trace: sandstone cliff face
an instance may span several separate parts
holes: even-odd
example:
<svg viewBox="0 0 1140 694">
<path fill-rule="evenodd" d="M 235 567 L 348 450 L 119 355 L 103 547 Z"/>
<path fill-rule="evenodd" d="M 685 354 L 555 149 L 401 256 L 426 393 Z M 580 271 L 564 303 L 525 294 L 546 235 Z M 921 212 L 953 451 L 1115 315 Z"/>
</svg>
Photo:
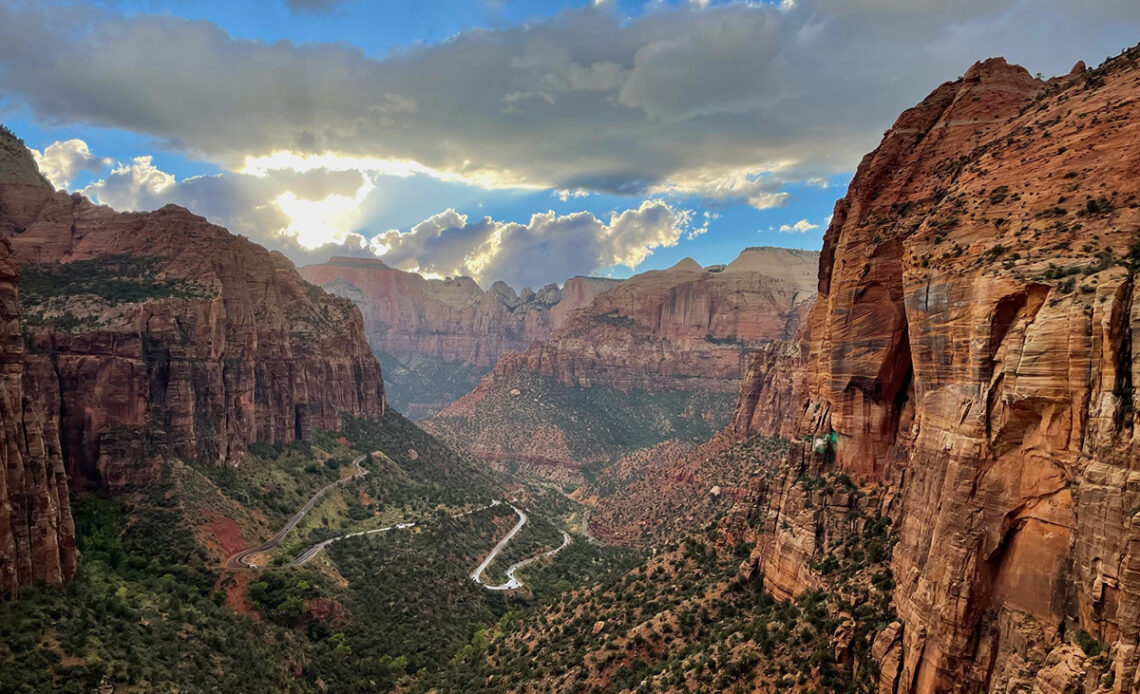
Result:
<svg viewBox="0 0 1140 694">
<path fill-rule="evenodd" d="M 1111 667 L 1114 692 L 1137 690 L 1140 628 L 1140 431 L 1133 387 L 1140 375 L 1140 304 L 1134 300 L 1134 274 L 1140 265 L 1140 51 L 1132 50 L 1096 69 L 1045 82 L 999 59 L 981 62 L 901 116 L 877 150 L 864 159 L 825 237 L 804 377 L 808 404 L 794 410 L 799 434 L 837 435 L 821 464 L 854 479 L 894 519 L 898 542 L 893 554 L 899 627 L 874 646 L 882 661 L 880 692 L 1060 690 L 1097 686 L 1095 667 Z M 774 594 L 793 594 L 819 582 L 808 560 L 825 552 L 802 517 L 819 512 L 782 494 L 765 494 L 772 532 L 760 537 L 753 559 Z M 775 391 L 759 376 L 737 416 L 739 430 L 788 431 L 785 415 L 755 406 Z M 1110 659 L 1097 665 L 1066 643 L 1078 628 L 1111 646 Z"/>
<path fill-rule="evenodd" d="M 482 457 L 498 460 L 546 458 L 549 464 L 576 464 L 604 461 L 616 454 L 672 438 L 707 437 L 728 422 L 732 399 L 754 349 L 794 336 L 809 306 L 816 282 L 817 253 L 773 248 L 747 249 L 732 264 L 704 269 L 689 258 L 668 269 L 639 274 L 596 296 L 587 308 L 574 312 L 548 340 L 534 343 L 524 352 L 507 354 L 474 390 L 438 413 L 428 424 L 432 431 Z M 609 436 L 632 420 L 646 430 L 639 435 Z M 546 408 L 541 423 L 531 422 L 535 408 Z"/>
<path fill-rule="evenodd" d="M 385 408 L 380 370 L 367 345 L 359 312 L 347 301 L 330 296 L 303 281 L 289 261 L 173 205 L 150 213 L 121 213 L 51 189 L 20 142 L 5 134 L 0 140 L 0 232 L 9 237 L 23 277 L 21 294 L 34 368 L 28 369 L 28 391 L 59 424 L 63 456 L 73 483 L 96 478 L 112 488 L 145 481 L 158 457 L 164 452 L 226 464 L 238 461 L 252 441 L 279 442 L 305 437 L 314 429 L 339 429 L 341 413 L 378 416 Z"/>
<path fill-rule="evenodd" d="M 811 299 L 818 253 L 774 248 L 747 249 L 728 266 L 704 269 L 689 258 L 668 269 L 639 274 L 598 295 L 586 309 L 575 313 L 546 341 L 531 345 L 524 353 L 506 356 L 480 386 L 483 390 L 515 372 L 524 371 L 548 376 L 566 387 L 606 386 L 625 391 L 636 389 L 655 391 L 700 389 L 721 392 L 736 392 L 750 353 L 763 344 L 793 336 Z M 443 417 L 466 410 L 479 399 L 479 390 L 441 413 Z"/>
<path fill-rule="evenodd" d="M 464 394 L 507 352 L 525 350 L 533 341 L 546 339 L 576 309 L 585 306 L 599 293 L 613 286 L 618 281 L 601 278 L 581 277 L 569 278 L 561 289 L 552 283 L 536 292 L 526 288 L 520 294 L 503 282 L 497 282 L 484 292 L 471 278 L 426 279 L 418 274 L 390 268 L 378 259 L 335 257 L 324 263 L 300 268 L 303 278 L 333 293 L 352 300 L 362 311 L 367 338 L 375 351 L 390 357 L 399 364 L 386 370 L 392 402 L 412 416 L 429 414 Z M 455 383 L 434 392 L 432 387 L 450 379 Z M 402 375 L 403 368 L 422 376 L 418 379 Z M 442 367 L 440 362 L 457 366 L 461 369 Z"/>
<path fill-rule="evenodd" d="M 751 356 L 742 378 L 735 411 L 726 433 L 737 438 L 756 433 L 765 435 L 791 437 L 798 433 L 799 419 L 805 409 L 806 397 L 806 383 L 804 377 L 809 350 L 810 324 L 805 323 L 792 340 L 773 342 L 761 347 Z"/>
<path fill-rule="evenodd" d="M 20 586 L 42 581 L 56 585 L 75 573 L 76 565 L 75 538 L 68 497 L 68 485 L 60 450 L 57 427 L 49 414 L 39 407 L 38 399 L 24 389 L 29 377 L 17 299 L 17 273 L 8 241 L 0 237 L 0 593 L 15 594 Z"/>
</svg>

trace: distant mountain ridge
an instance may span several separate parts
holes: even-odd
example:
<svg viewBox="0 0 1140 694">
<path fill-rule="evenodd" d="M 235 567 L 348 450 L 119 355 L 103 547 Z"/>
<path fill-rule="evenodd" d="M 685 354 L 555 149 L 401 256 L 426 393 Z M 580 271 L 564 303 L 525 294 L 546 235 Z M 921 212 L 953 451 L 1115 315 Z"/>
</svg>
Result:
<svg viewBox="0 0 1140 694">
<path fill-rule="evenodd" d="M 666 269 L 643 272 L 597 295 L 587 307 L 574 313 L 547 340 L 535 342 L 523 352 L 507 354 L 473 391 L 441 411 L 426 425 L 436 433 L 482 457 L 503 461 L 518 460 L 575 466 L 603 460 L 622 450 L 649 445 L 676 436 L 706 438 L 729 421 L 735 393 L 754 349 L 794 336 L 814 297 L 819 253 L 775 248 L 751 248 L 727 265 L 703 268 L 689 257 Z"/>
<path fill-rule="evenodd" d="M 385 368 L 389 396 L 394 406 L 415 418 L 428 415 L 466 393 L 507 352 L 525 350 L 533 341 L 545 339 L 576 309 L 585 306 L 598 294 L 619 281 L 593 277 L 573 277 L 561 287 L 551 283 L 535 291 L 526 287 L 519 293 L 500 280 L 484 291 L 471 277 L 432 279 L 390 267 L 378 258 L 333 257 L 325 263 L 305 266 L 300 271 L 305 279 L 339 296 L 352 300 L 361 310 L 368 339 Z"/>
</svg>

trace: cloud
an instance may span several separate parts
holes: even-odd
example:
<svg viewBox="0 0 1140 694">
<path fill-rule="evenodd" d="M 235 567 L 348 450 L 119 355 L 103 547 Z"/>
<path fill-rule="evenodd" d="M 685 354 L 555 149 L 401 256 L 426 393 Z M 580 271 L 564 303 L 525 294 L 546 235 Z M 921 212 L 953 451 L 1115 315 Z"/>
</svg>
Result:
<svg viewBox="0 0 1140 694">
<path fill-rule="evenodd" d="M 373 182 L 358 171 L 317 168 L 302 172 L 285 169 L 271 169 L 259 175 L 232 173 L 192 177 L 181 180 L 155 166 L 151 156 L 138 156 L 130 163 L 117 165 L 106 177 L 84 187 L 80 192 L 119 210 L 152 210 L 169 203 L 181 205 L 214 222 L 276 250 L 281 250 L 298 262 L 313 258 L 312 250 L 330 243 L 340 255 L 364 248 L 365 239 L 352 231 L 360 224 L 359 203 L 373 188 Z"/>
<path fill-rule="evenodd" d="M 40 170 L 56 188 L 66 188 L 79 171 L 98 171 L 110 165 L 112 160 L 93 155 L 89 150 L 87 143 L 80 139 L 71 139 L 64 141 L 57 141 L 47 146 L 42 153 L 34 149 L 30 150 Z"/>
<path fill-rule="evenodd" d="M 562 190 L 554 190 L 551 194 L 562 202 L 566 202 L 572 198 L 582 198 L 589 197 L 591 191 L 580 189 L 568 190 L 567 188 Z"/>
<path fill-rule="evenodd" d="M 234 38 L 212 23 L 143 14 L 124 16 L 92 7 L 0 3 L 0 93 L 52 124 L 84 123 L 145 133 L 161 145 L 238 169 L 247 157 L 333 153 L 339 156 L 409 162 L 436 173 L 492 186 L 520 186 L 646 196 L 664 190 L 767 207 L 780 204 L 783 184 L 851 171 L 900 111 L 918 101 L 941 81 L 958 77 L 973 61 L 999 53 L 1046 74 L 1064 73 L 1077 58 L 1093 62 L 1132 43 L 1140 32 L 1140 3 L 1130 0 L 1077 3 L 1066 0 L 802 0 L 774 5 L 759 2 L 681 3 L 627 18 L 611 3 L 596 3 L 514 27 L 466 30 L 439 44 L 416 44 L 376 60 L 350 45 L 256 41 Z M 323 10 L 330 2 L 293 0 L 294 4 Z"/>
<path fill-rule="evenodd" d="M 806 219 L 802 219 L 792 225 L 786 224 L 780 225 L 779 232 L 784 233 L 805 233 L 819 228 L 819 225 L 813 224 Z"/>
<path fill-rule="evenodd" d="M 227 173 L 178 179 L 154 165 L 152 156 L 140 156 L 128 163 L 116 165 L 106 176 L 79 191 L 119 210 L 151 210 L 173 202 L 274 250 L 280 250 L 299 265 L 324 261 L 332 255 L 379 256 L 391 265 L 433 276 L 469 275 L 485 285 L 502 278 L 517 287 L 536 286 L 618 265 L 636 269 L 656 248 L 674 246 L 683 237 L 690 240 L 706 232 L 716 214 L 704 211 L 703 216 L 661 200 L 644 200 L 636 207 L 611 213 L 606 221 L 586 211 L 557 216 L 553 211 L 534 214 L 526 224 L 498 221 L 486 216 L 475 221 L 451 208 L 424 220 L 406 231 L 390 230 L 368 238 L 361 230 L 368 225 L 362 202 L 378 184 L 367 172 L 349 168 L 312 167 L 302 170 L 263 167 L 254 173 Z"/>
<path fill-rule="evenodd" d="M 772 163 L 769 168 L 728 170 L 712 167 L 690 172 L 684 180 L 659 184 L 652 187 L 651 192 L 699 198 L 707 205 L 726 205 L 736 203 L 743 203 L 760 210 L 783 206 L 789 198 L 789 193 L 781 191 L 785 182 L 770 172 L 780 170 L 782 163 Z"/>
<path fill-rule="evenodd" d="M 635 269 L 657 248 L 674 246 L 685 235 L 697 235 L 707 229 L 709 215 L 705 217 L 703 226 L 694 226 L 692 211 L 677 208 L 662 200 L 645 200 L 638 207 L 612 213 L 607 222 L 586 211 L 559 216 L 552 211 L 533 215 L 526 224 L 497 221 L 489 217 L 473 220 L 451 209 L 430 217 L 405 232 L 391 230 L 373 237 L 370 244 L 372 251 L 392 266 L 436 276 L 469 275 L 484 285 L 500 278 L 517 287 L 542 285 L 552 280 L 590 273 L 616 265 Z"/>
</svg>

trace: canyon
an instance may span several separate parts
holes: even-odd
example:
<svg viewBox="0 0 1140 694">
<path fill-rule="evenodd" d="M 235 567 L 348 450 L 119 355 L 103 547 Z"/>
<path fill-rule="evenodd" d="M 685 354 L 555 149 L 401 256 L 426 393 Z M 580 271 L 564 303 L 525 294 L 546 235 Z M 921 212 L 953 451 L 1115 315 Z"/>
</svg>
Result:
<svg viewBox="0 0 1140 694">
<path fill-rule="evenodd" d="M 818 253 L 776 248 L 747 248 L 730 264 L 704 268 L 688 258 L 670 268 L 640 273 L 597 295 L 589 305 L 573 313 L 547 340 L 534 342 L 524 351 L 505 355 L 477 387 L 424 424 L 432 432 L 481 458 L 559 468 L 602 462 L 616 454 L 676 437 L 705 439 L 726 423 L 731 413 L 732 399 L 754 349 L 793 338 L 810 307 L 815 290 Z"/>
<path fill-rule="evenodd" d="M 791 433 L 808 439 L 794 444 L 785 465 L 754 478 L 751 513 L 761 525 L 748 565 L 775 597 L 790 597 L 828 585 L 818 566 L 834 542 L 855 530 L 842 519 L 857 506 L 891 517 L 897 542 L 892 555 L 897 622 L 875 639 L 879 692 L 1032 691 L 1135 691 L 1138 683 L 1137 466 L 1140 455 L 1135 397 L 1140 307 L 1134 300 L 1135 273 L 1140 269 L 1140 119 L 1140 51 L 1132 49 L 1091 71 L 1079 63 L 1070 75 L 1045 82 L 1000 59 L 987 59 L 901 115 L 875 151 L 865 157 L 825 236 L 817 300 L 798 347 L 758 356 L 744 383 L 733 432 Z M 801 482 L 825 474 L 845 475 L 860 491 L 824 503 Z M 1108 659 L 1069 643 L 1073 633 L 1108 650 Z"/>
<path fill-rule="evenodd" d="M 589 304 L 597 294 L 617 284 L 617 280 L 592 277 L 572 277 L 560 287 L 552 283 L 535 291 L 525 287 L 520 293 L 499 280 L 485 291 L 470 277 L 428 279 L 416 273 L 399 270 L 373 258 L 333 257 L 328 262 L 300 267 L 301 275 L 308 281 L 357 304 L 363 316 L 365 333 L 382 364 L 392 405 L 413 419 L 427 417 L 468 392 L 507 352 L 524 350 L 533 342 L 547 339 L 573 311 Z"/>
<path fill-rule="evenodd" d="M 67 494 L 91 484 L 114 491 L 153 483 L 166 456 L 236 466 L 254 442 L 279 443 L 306 438 L 315 430 L 339 430 L 342 415 L 379 416 L 386 407 L 380 369 L 366 342 L 360 315 L 354 306 L 304 282 L 289 261 L 173 205 L 148 213 L 121 213 L 52 188 L 22 143 L 7 131 L 0 132 L 0 233 L 3 237 L 5 468 L 0 546 L 5 548 L 4 588 L 41 579 L 56 583 L 75 569 Z"/>
<path fill-rule="evenodd" d="M 488 685 L 523 660 L 559 661 L 519 687 L 535 691 L 580 680 L 688 690 L 708 664 L 736 663 L 742 683 L 807 691 L 840 674 L 883 694 L 950 692 L 1136 692 L 1140 686 L 1140 360 L 1140 301 L 1140 47 L 1047 81 L 999 58 L 983 60 L 900 115 L 836 204 L 820 253 L 750 247 L 730 264 L 704 267 L 690 259 L 619 282 L 583 277 L 520 294 L 501 282 L 484 291 L 469 277 L 434 281 L 369 259 L 339 258 L 298 271 L 285 259 L 173 205 L 148 213 L 120 213 L 51 188 L 20 141 L 0 133 L 0 589 L 10 595 L 33 583 L 61 584 L 77 572 L 76 531 L 67 498 L 94 487 L 117 494 L 157 487 L 168 457 L 235 468 L 258 443 L 283 445 L 342 428 L 342 416 L 382 417 L 389 404 L 376 354 L 404 377 L 400 404 L 427 418 L 423 428 L 495 466 L 579 486 L 570 496 L 588 507 L 589 529 L 558 560 L 605 563 L 593 540 L 656 550 L 624 575 L 563 591 L 510 625 L 490 610 L 474 612 L 479 638 L 458 634 L 463 654 L 442 667 Z M 328 445 L 376 463 L 370 491 L 342 504 L 375 521 L 374 498 L 415 482 L 468 506 L 502 490 L 437 441 L 389 411 L 390 429 L 327 435 Z M 507 487 L 545 511 L 567 503 L 561 491 L 511 480 Z M 317 641 L 343 663 L 345 636 L 329 629 Z M 451 523 L 436 497 L 416 497 L 416 509 Z M 337 476 L 335 457 L 326 458 L 297 474 Z M 349 564 L 375 579 L 370 553 Z M 280 596 L 313 586 L 290 575 Z M 327 614 L 345 615 L 338 602 L 322 595 Z M 384 675 L 408 683 L 409 671 L 398 665 Z M 586 524 L 579 506 L 557 517 Z M 680 646 L 681 633 L 709 635 Z M 280 631 L 301 638 L 300 621 Z M 653 658 L 675 665 L 650 672 Z"/>
</svg>

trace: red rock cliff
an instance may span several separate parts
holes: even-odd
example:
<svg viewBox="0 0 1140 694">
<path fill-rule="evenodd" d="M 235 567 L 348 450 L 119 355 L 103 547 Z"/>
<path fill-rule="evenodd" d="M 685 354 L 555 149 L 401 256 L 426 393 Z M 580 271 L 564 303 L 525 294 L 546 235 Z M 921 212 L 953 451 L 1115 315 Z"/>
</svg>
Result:
<svg viewBox="0 0 1140 694">
<path fill-rule="evenodd" d="M 68 499 L 68 485 L 60 450 L 57 427 L 48 415 L 25 390 L 25 381 L 28 377 L 17 295 L 17 273 L 8 241 L 0 236 L 0 593 L 15 594 L 20 586 L 38 582 L 57 584 L 74 574 L 76 567 L 74 531 Z"/>
<path fill-rule="evenodd" d="M 120 213 L 56 191 L 39 175 L 26 148 L 7 134 L 0 138 L 0 232 L 9 237 L 23 274 L 43 276 L 37 300 L 24 290 L 25 316 L 35 333 L 30 342 L 36 365 L 28 390 L 60 422 L 63 456 L 73 481 L 97 478 L 112 487 L 146 480 L 156 455 L 166 451 L 223 464 L 239 459 L 252 441 L 290 441 L 317 429 L 339 429 L 340 414 L 377 415 L 385 408 L 380 370 L 367 345 L 359 312 L 346 300 L 335 298 L 303 281 L 289 261 L 173 205 L 150 213 Z"/>
<path fill-rule="evenodd" d="M 587 305 L 597 293 L 617 282 L 601 278 L 578 277 L 570 279 L 561 291 L 556 285 L 548 285 L 537 292 L 525 290 L 520 295 L 503 282 L 497 282 L 486 292 L 470 278 L 426 279 L 418 274 L 394 269 L 375 259 L 334 257 L 326 263 L 300 268 L 302 277 L 358 304 L 364 317 L 366 333 L 374 348 L 402 359 L 424 354 L 489 368 L 507 351 L 524 350 L 532 341 L 544 339 L 575 309 Z"/>
<path fill-rule="evenodd" d="M 367 337 L 374 351 L 385 361 L 385 374 L 391 403 L 415 419 L 432 414 L 469 391 L 506 352 L 524 350 L 532 341 L 545 339 L 576 309 L 588 304 L 596 294 L 616 284 L 616 280 L 585 277 L 569 278 L 561 289 L 552 283 L 536 292 L 526 288 L 520 293 L 498 281 L 485 292 L 469 276 L 438 280 L 391 268 L 378 259 L 334 257 L 326 263 L 300 268 L 303 277 L 335 294 L 352 300 L 362 311 Z"/>
<path fill-rule="evenodd" d="M 641 273 L 598 295 L 586 309 L 575 313 L 548 340 L 532 344 L 525 352 L 506 356 L 480 386 L 483 390 L 519 371 L 543 374 L 566 386 L 587 388 L 597 385 L 623 390 L 705 390 L 731 393 L 737 389 L 751 352 L 767 342 L 787 339 L 795 333 L 813 294 L 817 252 L 774 248 L 750 248 L 728 265 L 704 269 L 689 258 L 668 269 Z M 464 408 L 465 398 L 440 414 L 446 417 Z M 478 390 L 469 397 L 477 402 Z"/>
<path fill-rule="evenodd" d="M 747 249 L 729 265 L 703 268 L 689 258 L 668 269 L 639 274 L 598 295 L 588 307 L 573 313 L 549 340 L 537 342 L 524 352 L 507 354 L 473 391 L 442 410 L 426 424 L 432 432 L 485 459 L 564 468 L 608 460 L 614 455 L 672 438 L 703 437 L 724 426 L 732 409 L 731 393 L 739 390 L 741 377 L 754 349 L 794 335 L 814 295 L 818 253 L 774 248 Z"/>
<path fill-rule="evenodd" d="M 980 63 L 901 116 L 877 149 L 864 159 L 825 236 L 805 376 L 807 399 L 798 433 L 837 433 L 831 467 L 857 480 L 895 520 L 895 606 L 901 625 L 877 642 L 882 692 L 1000 691 L 1073 691 L 1085 687 L 1085 673 L 1111 667 L 1113 691 L 1136 692 L 1140 654 L 1140 433 L 1133 385 L 1140 379 L 1140 302 L 1134 301 L 1134 274 L 1140 265 L 1140 52 L 1133 50 L 1095 70 L 1044 83 L 998 58 Z M 792 595 L 818 582 L 807 560 L 820 554 L 810 525 L 797 524 L 798 510 L 776 495 L 767 512 L 773 532 L 761 538 L 753 558 L 774 594 Z M 1093 662 L 1068 642 L 1079 628 L 1111 648 L 1110 660 Z M 777 417 L 755 417 L 757 396 L 749 393 L 738 416 L 741 429 L 788 426 Z"/>
</svg>

